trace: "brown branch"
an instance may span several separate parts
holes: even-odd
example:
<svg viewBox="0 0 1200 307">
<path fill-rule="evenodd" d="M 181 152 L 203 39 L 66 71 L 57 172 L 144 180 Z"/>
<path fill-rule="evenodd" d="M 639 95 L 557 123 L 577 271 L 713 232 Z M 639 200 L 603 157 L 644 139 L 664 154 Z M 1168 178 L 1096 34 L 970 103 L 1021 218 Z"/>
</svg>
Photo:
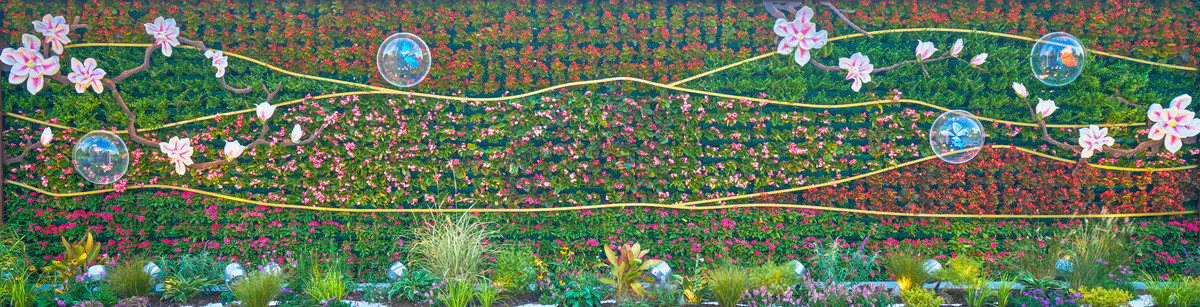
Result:
<svg viewBox="0 0 1200 307">
<path fill-rule="evenodd" d="M 1109 98 L 1115 99 L 1124 104 L 1133 107 L 1138 108 L 1142 108 L 1142 106 L 1138 104 L 1133 103 L 1126 99 L 1122 97 L 1121 93 L 1120 93 L 1119 89 L 1114 89 L 1115 95 Z"/>
<path fill-rule="evenodd" d="M 4 165 L 7 165 L 19 162 L 25 159 L 26 156 L 33 150 L 46 147 L 39 141 L 35 141 L 26 147 L 20 155 L 9 158 L 4 159 L 3 162 Z"/>
<path fill-rule="evenodd" d="M 1147 151 L 1152 155 L 1156 153 L 1162 148 L 1165 141 L 1161 140 L 1149 140 L 1141 142 L 1133 149 L 1122 149 L 1106 145 L 1101 148 L 1099 152 L 1106 152 L 1114 156 L 1124 158 L 1128 158 Z M 1043 139 L 1052 144 L 1063 148 L 1070 149 L 1078 153 L 1082 151 L 1083 147 L 1081 146 L 1063 143 L 1055 140 L 1049 136 L 1046 125 L 1043 119 L 1039 118 L 1028 100 L 1029 99 L 1022 98 L 1029 109 L 1031 115 L 1037 122 L 1042 131 Z M 1192 136 L 1181 141 L 1188 143 L 1195 142 L 1197 137 Z M 1086 163 L 1087 159 L 1080 158 L 1080 163 Z"/>
<path fill-rule="evenodd" d="M 836 15 L 844 22 L 852 28 L 857 31 L 863 34 L 869 38 L 873 38 L 873 35 L 862 29 L 852 22 L 843 14 L 841 10 L 836 7 L 835 5 L 830 2 L 826 1 L 822 1 L 821 4 L 826 6 L 833 10 Z"/>
<path fill-rule="evenodd" d="M 255 147 L 267 145 L 272 146 L 276 145 L 287 146 L 298 146 L 308 144 L 314 142 L 329 125 L 329 121 L 322 125 L 307 138 L 299 142 L 293 142 L 289 140 L 282 140 L 268 141 L 266 138 L 269 131 L 269 126 L 267 121 L 262 121 L 262 128 L 257 138 L 253 141 L 246 145 L 244 151 L 247 151 Z M 195 170 L 201 170 L 223 165 L 237 164 L 226 159 L 227 160 L 219 160 L 190 165 L 189 168 Z M 269 103 L 280 90 L 281 83 L 278 83 L 274 90 L 269 90 L 263 83 L 263 90 L 269 94 L 265 102 Z"/>
<path fill-rule="evenodd" d="M 140 144 L 152 147 L 158 147 L 160 142 L 156 140 L 148 139 L 138 135 L 138 132 L 135 126 L 136 116 L 130 109 L 119 93 L 113 80 L 112 80 L 106 78 L 101 80 L 109 89 L 116 101 L 128 118 L 127 132 L 131 138 L 131 139 Z"/>
<path fill-rule="evenodd" d="M 1050 137 L 1044 120 L 1038 117 L 1034 109 L 1028 100 L 1023 98 L 1023 100 L 1027 106 L 1033 119 L 1038 123 L 1039 127 L 1042 131 L 1043 136 L 1043 140 L 1044 140 L 1052 144 L 1063 148 L 1072 150 L 1077 153 L 1082 151 L 1082 146 L 1073 145 L 1057 141 Z"/>
<path fill-rule="evenodd" d="M 84 24 L 79 21 L 81 21 L 81 17 L 80 16 L 76 16 L 73 21 L 68 30 L 69 32 L 73 32 L 78 29 L 83 28 L 84 28 L 90 31 L 91 27 L 89 24 Z"/>
<path fill-rule="evenodd" d="M 115 78 L 112 79 L 113 82 L 118 82 L 122 81 L 130 76 L 134 74 L 145 70 L 149 67 L 150 63 L 150 59 L 154 51 L 161 47 L 157 44 L 153 44 L 148 46 L 145 53 L 144 59 L 142 64 L 134 68 L 127 70 L 123 72 Z"/>
<path fill-rule="evenodd" d="M 940 61 L 952 58 L 956 58 L 948 55 L 944 55 L 941 57 L 932 59 L 928 59 L 923 61 L 917 60 L 910 60 L 897 63 L 890 66 L 885 67 L 881 68 L 876 68 L 872 70 L 872 74 L 876 73 L 889 71 L 897 68 L 904 65 L 918 63 L 926 63 Z"/>
<path fill-rule="evenodd" d="M 222 77 L 218 78 L 219 81 L 222 86 L 226 89 L 232 92 L 239 94 L 243 94 L 248 93 L 253 91 L 253 89 L 249 86 L 240 89 L 231 87 L 226 83 L 225 78 L 223 75 Z"/>
</svg>

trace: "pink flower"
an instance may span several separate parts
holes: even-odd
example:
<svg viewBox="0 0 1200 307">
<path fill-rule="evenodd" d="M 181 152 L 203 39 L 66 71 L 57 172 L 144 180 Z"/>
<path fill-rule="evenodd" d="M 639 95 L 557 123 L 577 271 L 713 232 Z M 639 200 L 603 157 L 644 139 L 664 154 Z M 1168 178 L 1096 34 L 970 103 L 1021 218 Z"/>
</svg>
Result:
<svg viewBox="0 0 1200 307">
<path fill-rule="evenodd" d="M 205 53 L 205 57 L 212 59 L 212 65 L 217 68 L 217 72 L 215 75 L 216 78 L 221 78 L 225 74 L 226 68 L 228 64 L 228 56 L 223 55 L 222 51 L 207 50 Z"/>
<path fill-rule="evenodd" d="M 918 39 L 918 44 L 915 50 L 915 53 L 919 60 L 923 60 L 927 59 L 932 56 L 933 53 L 938 50 L 932 42 L 923 42 Z"/>
<path fill-rule="evenodd" d="M 963 40 L 960 38 L 956 40 L 956 41 L 953 45 L 951 51 L 951 55 L 955 57 L 959 56 L 959 55 L 963 49 L 964 45 L 963 44 Z"/>
<path fill-rule="evenodd" d="M 1028 93 L 1026 87 L 1021 83 L 1014 83 L 1016 82 L 1012 83 L 1012 87 L 1016 93 L 1017 94 L 1023 98 L 1027 97 Z"/>
<path fill-rule="evenodd" d="M 806 65 L 809 61 L 811 57 L 810 49 L 818 49 L 824 46 L 828 40 L 828 35 L 827 31 L 823 30 L 818 31 L 816 25 L 810 21 L 815 12 L 809 7 L 805 6 L 796 12 L 796 19 L 790 22 L 782 18 L 777 19 L 774 26 L 774 32 L 782 38 L 777 48 L 777 53 L 785 55 L 795 50 L 795 59 L 796 63 L 802 66 Z"/>
<path fill-rule="evenodd" d="M 76 58 L 72 58 L 71 61 L 72 72 L 68 74 L 67 79 L 74 83 L 77 93 L 84 93 L 89 86 L 98 94 L 103 92 L 103 87 L 101 80 L 106 76 L 106 71 L 98 68 L 95 59 L 88 58 L 81 62 Z"/>
<path fill-rule="evenodd" d="M 50 127 L 46 127 L 40 136 L 40 143 L 44 146 L 48 146 L 52 140 L 53 136 L 53 134 Z"/>
<path fill-rule="evenodd" d="M 174 164 L 175 166 L 176 173 L 182 175 L 186 173 L 186 166 L 190 165 L 194 163 L 190 158 L 193 153 L 193 149 L 190 143 L 190 139 L 186 138 L 180 139 L 176 137 L 172 137 L 168 142 L 159 142 L 160 149 L 163 153 L 168 154 L 169 162 Z"/>
<path fill-rule="evenodd" d="M 1038 98 L 1039 102 L 1035 108 L 1036 113 L 1042 118 L 1049 117 L 1052 113 L 1058 109 L 1058 108 L 1053 100 L 1043 100 L 1040 98 Z"/>
<path fill-rule="evenodd" d="M 1149 132 L 1149 138 L 1155 140 L 1163 140 L 1165 148 L 1173 153 L 1177 152 L 1182 146 L 1182 138 L 1192 137 L 1200 133 L 1200 121 L 1196 120 L 1195 113 L 1186 109 L 1192 99 L 1191 95 L 1185 94 L 1177 97 L 1172 100 L 1169 108 L 1165 109 L 1159 104 L 1153 104 L 1148 111 L 1148 118 L 1156 123 L 1151 128 Z"/>
<path fill-rule="evenodd" d="M 160 16 L 151 23 L 145 23 L 144 26 L 148 34 L 155 38 L 155 45 L 158 45 L 162 47 L 162 53 L 166 56 L 170 57 L 172 53 L 172 47 L 180 45 L 178 38 L 180 30 L 176 25 L 174 18 L 166 19 Z"/>
<path fill-rule="evenodd" d="M 272 105 L 266 101 L 256 105 L 256 114 L 258 118 L 264 121 L 268 120 L 273 114 L 276 108 L 277 107 Z"/>
<path fill-rule="evenodd" d="M 981 53 L 973 58 L 970 62 L 970 64 L 974 66 L 978 66 L 984 64 L 988 55 L 987 53 Z"/>
<path fill-rule="evenodd" d="M 1096 125 L 1090 125 L 1090 128 L 1082 128 L 1078 131 L 1080 132 L 1079 143 L 1083 148 L 1080 155 L 1084 158 L 1090 158 L 1095 151 L 1102 151 L 1104 146 L 1110 146 L 1115 144 L 1115 139 L 1107 136 L 1107 128 L 1100 128 Z"/>
<path fill-rule="evenodd" d="M 846 80 L 854 80 L 851 87 L 853 91 L 858 92 L 860 89 L 863 83 L 871 82 L 870 74 L 874 68 L 872 64 L 870 64 L 868 57 L 859 53 L 855 53 L 849 58 L 839 58 L 839 67 L 848 71 Z"/>
<path fill-rule="evenodd" d="M 70 38 L 67 36 L 69 28 L 63 16 L 54 16 L 47 14 L 39 21 L 33 20 L 34 30 L 45 36 L 45 41 L 51 43 L 52 51 L 60 55 L 63 51 L 63 45 L 71 42 Z"/>
<path fill-rule="evenodd" d="M 11 66 L 8 81 L 12 84 L 18 84 L 27 81 L 27 90 L 34 95 L 41 90 L 45 82 L 44 76 L 57 74 L 59 70 L 59 59 L 56 55 L 49 58 L 44 58 L 38 50 L 40 46 L 40 42 L 35 36 L 25 33 L 22 37 L 23 47 L 17 49 L 5 48 L 0 54 L 0 61 Z"/>
<path fill-rule="evenodd" d="M 227 161 L 232 161 L 241 155 L 247 147 L 240 144 L 240 142 L 236 140 L 232 142 L 226 142 L 223 152 L 225 154 Z"/>
</svg>

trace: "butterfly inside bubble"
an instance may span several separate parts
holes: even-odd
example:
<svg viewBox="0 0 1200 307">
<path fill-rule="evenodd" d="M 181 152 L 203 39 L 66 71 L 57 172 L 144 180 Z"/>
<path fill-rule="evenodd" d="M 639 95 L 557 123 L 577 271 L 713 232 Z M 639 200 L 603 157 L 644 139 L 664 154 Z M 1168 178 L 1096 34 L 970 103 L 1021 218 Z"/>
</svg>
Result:
<svg viewBox="0 0 1200 307">
<path fill-rule="evenodd" d="M 400 39 L 399 41 L 388 45 L 385 54 L 393 55 L 397 55 L 397 67 L 401 67 L 403 69 L 416 69 L 420 66 L 419 59 L 423 57 L 422 51 L 412 40 L 406 39 Z"/>
<path fill-rule="evenodd" d="M 965 138 L 976 132 L 976 127 L 964 127 L 957 122 L 953 122 L 950 126 L 939 131 L 939 134 L 945 136 L 952 147 L 957 150 L 962 150 L 967 147 Z"/>
</svg>

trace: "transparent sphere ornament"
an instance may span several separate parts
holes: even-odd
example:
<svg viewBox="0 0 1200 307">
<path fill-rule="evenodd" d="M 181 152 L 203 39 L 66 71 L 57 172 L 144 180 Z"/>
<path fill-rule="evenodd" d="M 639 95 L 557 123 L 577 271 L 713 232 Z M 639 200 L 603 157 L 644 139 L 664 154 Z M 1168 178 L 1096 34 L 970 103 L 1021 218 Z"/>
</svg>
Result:
<svg viewBox="0 0 1200 307">
<path fill-rule="evenodd" d="M 1062 32 L 1054 32 L 1041 37 L 1034 45 L 1030 55 L 1030 61 L 1034 76 L 1044 83 L 1051 86 L 1062 86 L 1070 83 L 1077 79 L 1084 69 L 1086 58 L 1086 50 L 1079 39 L 1069 34 Z"/>
<path fill-rule="evenodd" d="M 973 114 L 960 110 L 953 110 L 944 113 L 936 118 L 929 133 L 930 144 L 935 154 L 941 159 L 949 163 L 958 164 L 969 161 L 977 156 L 984 144 L 985 134 L 982 125 Z"/>
<path fill-rule="evenodd" d="M 430 50 L 423 40 L 417 36 L 410 33 L 398 33 L 390 36 L 381 43 L 377 55 L 377 65 L 379 72 L 389 83 L 401 87 L 409 87 L 417 85 L 428 75 L 431 65 Z"/>
<path fill-rule="evenodd" d="M 73 149 L 73 161 L 76 172 L 90 182 L 103 185 L 115 182 L 121 178 L 127 170 L 129 162 L 129 153 L 123 140 L 115 134 L 107 131 L 92 131 L 80 138 Z"/>
</svg>

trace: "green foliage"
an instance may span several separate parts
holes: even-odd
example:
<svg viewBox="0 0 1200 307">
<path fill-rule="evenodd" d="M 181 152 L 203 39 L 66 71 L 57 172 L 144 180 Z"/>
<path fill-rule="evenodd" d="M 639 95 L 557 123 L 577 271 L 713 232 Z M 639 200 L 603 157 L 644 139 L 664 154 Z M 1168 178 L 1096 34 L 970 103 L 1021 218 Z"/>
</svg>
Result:
<svg viewBox="0 0 1200 307">
<path fill-rule="evenodd" d="M 148 295 L 154 285 L 151 275 L 143 270 L 144 267 L 148 262 L 144 260 L 134 260 L 126 262 L 120 262 L 111 269 L 106 277 L 109 285 L 116 294 L 122 298 L 143 297 Z"/>
<path fill-rule="evenodd" d="M 160 258 L 157 262 L 164 264 L 163 300 L 171 300 L 179 302 L 186 302 L 197 295 L 211 291 L 215 287 L 222 285 L 223 276 L 219 270 L 221 266 L 205 251 L 197 254 L 186 254 L 180 255 L 175 259 Z"/>
<path fill-rule="evenodd" d="M 1085 287 L 1079 287 L 1078 292 L 1082 295 L 1081 302 L 1094 307 L 1117 307 L 1126 306 L 1129 301 L 1134 299 L 1135 295 L 1124 290 L 1116 289 L 1111 289 L 1097 288 L 1089 289 Z"/>
<path fill-rule="evenodd" d="M 481 275 L 484 260 L 493 253 L 492 249 L 484 245 L 488 240 L 496 236 L 496 232 L 489 227 L 491 223 L 481 222 L 467 212 L 455 219 L 445 215 L 443 219 L 433 220 L 431 228 L 416 234 L 417 238 L 412 251 L 421 257 L 421 265 L 439 278 L 447 281 L 458 278 L 474 278 Z"/>
<path fill-rule="evenodd" d="M 679 307 L 684 296 L 684 292 L 679 287 L 660 287 L 656 286 L 649 291 L 650 295 L 653 299 L 648 303 L 655 307 Z"/>
<path fill-rule="evenodd" d="M 688 304 L 700 304 L 703 297 L 703 292 L 706 288 L 708 281 L 708 277 L 702 274 L 697 274 L 693 275 L 673 275 L 681 289 L 681 294 Z"/>
<path fill-rule="evenodd" d="M 1176 275 L 1171 278 L 1179 285 L 1174 291 L 1175 302 L 1179 306 L 1185 306 L 1190 307 L 1200 305 L 1200 278 L 1196 277 L 1189 277 L 1180 275 Z"/>
<path fill-rule="evenodd" d="M 387 293 L 388 300 L 397 299 L 412 302 L 429 302 L 433 297 L 433 289 L 438 280 L 437 278 L 427 271 L 422 269 L 418 269 L 410 271 L 399 280 L 392 284 Z"/>
<path fill-rule="evenodd" d="M 950 284 L 963 286 L 976 284 L 982 277 L 983 270 L 981 261 L 973 257 L 962 255 L 948 260 L 944 269 L 937 271 L 934 275 L 937 280 L 950 283 Z"/>
<path fill-rule="evenodd" d="M 726 263 L 708 271 L 709 288 L 714 298 L 721 307 L 735 307 L 741 300 L 744 294 L 750 287 L 752 282 L 749 278 L 749 272 L 744 268 L 738 265 L 730 263 Z"/>
<path fill-rule="evenodd" d="M 1065 278 L 1071 288 L 1088 288 L 1107 287 L 1111 288 L 1123 285 L 1132 280 L 1121 280 L 1111 277 L 1121 273 L 1124 265 L 1131 261 L 1135 255 L 1131 254 L 1131 250 L 1126 241 L 1128 234 L 1135 228 L 1118 227 L 1114 226 L 1115 218 L 1111 218 L 1094 224 L 1089 224 L 1077 230 L 1066 238 L 1066 252 L 1072 264 L 1072 270 L 1065 273 Z"/>
<path fill-rule="evenodd" d="M 528 247 L 509 247 L 501 250 L 495 257 L 496 261 L 491 266 L 491 274 L 493 283 L 506 293 L 517 294 L 525 293 L 529 291 L 528 285 L 532 284 L 535 280 L 537 275 L 535 269 L 535 259 L 531 251 Z"/>
<path fill-rule="evenodd" d="M 268 307 L 269 302 L 273 300 L 279 295 L 283 285 L 283 277 L 277 274 L 274 274 L 263 271 L 252 271 L 245 278 L 230 285 L 230 289 L 234 296 L 242 302 L 242 306 L 247 307 Z"/>
<path fill-rule="evenodd" d="M 931 277 L 929 273 L 923 267 L 924 260 L 920 257 L 901 252 L 885 257 L 882 262 L 882 266 L 890 272 L 902 291 L 916 287 L 920 287 L 926 283 Z"/>
<path fill-rule="evenodd" d="M 11 276 L 7 278 L 0 279 L 0 305 L 6 305 L 16 307 L 28 307 L 33 306 L 35 297 L 33 286 L 29 280 L 29 275 L 25 272 L 13 272 Z"/>
<path fill-rule="evenodd" d="M 600 264 L 601 267 L 608 267 L 610 272 L 609 278 L 600 278 L 600 282 L 614 287 L 616 291 L 616 299 L 619 303 L 637 297 L 643 296 L 645 292 L 643 282 L 654 283 L 653 278 L 644 274 L 653 267 L 664 262 L 656 259 L 642 259 L 650 250 L 642 250 L 640 243 L 625 243 L 615 252 L 607 246 L 604 247 L 607 263 Z"/>
<path fill-rule="evenodd" d="M 557 298 L 553 305 L 568 307 L 600 307 L 605 294 L 605 292 L 598 288 L 577 280 L 566 282 L 565 288 L 562 292 L 558 293 Z"/>
<path fill-rule="evenodd" d="M 770 291 L 774 293 L 780 293 L 787 289 L 791 288 L 796 284 L 800 282 L 800 278 L 794 273 L 795 265 L 792 263 L 777 264 L 772 261 L 767 261 L 760 265 L 750 269 L 750 278 L 751 282 L 750 286 L 753 290 L 765 287 Z"/>
<path fill-rule="evenodd" d="M 341 300 L 346 299 L 347 289 L 345 280 L 341 271 L 341 266 L 337 263 L 332 263 L 323 268 L 313 267 L 305 284 L 305 289 L 309 294 L 311 298 L 318 302 L 324 302 Z"/>
<path fill-rule="evenodd" d="M 1018 282 L 1016 278 L 1010 277 L 1004 275 L 999 278 L 997 288 L 995 289 L 995 293 L 997 304 L 997 306 L 1008 306 L 1008 302 L 1014 289 Z"/>
<path fill-rule="evenodd" d="M 838 282 L 860 282 L 867 281 L 871 278 L 871 274 L 878 269 L 877 259 L 879 255 L 877 252 L 869 252 L 864 250 L 865 244 L 870 238 L 866 238 L 856 247 L 851 247 L 843 240 L 838 238 L 826 244 L 815 243 L 814 255 L 815 261 L 813 270 L 822 279 Z"/>
<path fill-rule="evenodd" d="M 944 298 L 937 296 L 933 291 L 917 288 L 915 288 L 899 292 L 901 299 L 907 307 L 938 307 L 945 302 Z"/>
<path fill-rule="evenodd" d="M 448 307 L 465 307 L 471 302 L 475 295 L 475 283 L 472 279 L 461 277 L 449 280 L 444 290 L 439 295 L 439 299 Z"/>
<path fill-rule="evenodd" d="M 478 284 L 478 290 L 476 294 L 480 307 L 492 307 L 496 301 L 498 299 L 503 288 L 500 288 L 494 285 L 494 283 L 485 281 Z"/>
</svg>

